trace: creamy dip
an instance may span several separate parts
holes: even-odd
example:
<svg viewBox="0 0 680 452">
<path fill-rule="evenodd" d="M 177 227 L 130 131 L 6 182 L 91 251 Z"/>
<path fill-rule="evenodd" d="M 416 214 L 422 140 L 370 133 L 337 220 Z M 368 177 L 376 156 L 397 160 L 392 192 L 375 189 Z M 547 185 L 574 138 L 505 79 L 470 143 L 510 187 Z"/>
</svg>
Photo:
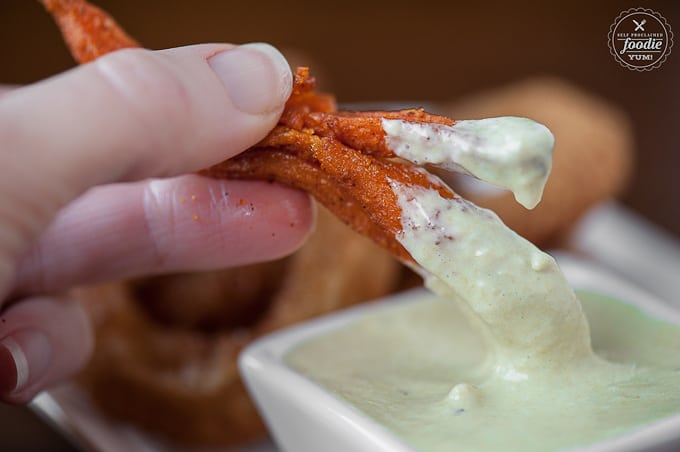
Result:
<svg viewBox="0 0 680 452">
<path fill-rule="evenodd" d="M 490 370 L 488 362 L 492 354 L 486 339 L 468 322 L 456 303 L 425 293 L 412 303 L 379 311 L 355 323 L 302 345 L 288 356 L 289 365 L 360 409 L 420 451 L 463 451 L 550 450 L 574 447 L 621 434 L 634 428 L 680 411 L 680 330 L 677 326 L 652 319 L 635 308 L 612 299 L 589 293 L 578 293 L 592 330 L 593 347 L 602 362 L 609 360 L 609 364 L 599 366 L 574 364 L 561 372 L 532 372 L 529 379 L 511 382 Z"/>
<path fill-rule="evenodd" d="M 595 360 L 590 347 L 588 326 L 578 301 L 553 259 L 504 225 L 495 213 L 477 206 L 459 197 L 452 199 L 442 197 L 439 191 L 392 180 L 391 185 L 401 209 L 402 232 L 396 237 L 417 263 L 426 285 L 436 293 L 458 301 L 470 322 L 486 336 L 494 354 L 492 361 L 495 372 L 510 380 L 528 379 L 531 371 L 559 372 L 575 360 Z M 400 156 L 417 164 L 433 163 L 454 170 L 460 162 L 469 173 L 481 179 L 496 182 L 502 177 L 506 186 L 529 190 L 522 198 L 539 200 L 551 166 L 554 138 L 545 126 L 524 118 L 505 117 L 470 121 L 461 121 L 449 126 L 383 120 L 387 144 Z M 526 162 L 542 162 L 536 168 Z M 534 180 L 528 185 L 516 181 Z"/>
<path fill-rule="evenodd" d="M 427 287 L 449 302 L 429 301 L 398 312 L 376 317 L 305 345 L 288 357 L 291 365 L 347 399 L 422 450 L 505 450 L 551 449 L 575 445 L 615 433 L 678 410 L 680 399 L 675 393 L 680 380 L 675 369 L 680 363 L 651 368 L 635 366 L 637 356 L 624 355 L 609 362 L 593 351 L 589 326 L 581 305 L 553 259 L 506 227 L 495 214 L 460 198 L 446 199 L 436 190 L 390 181 L 401 211 L 402 232 L 396 237 L 414 259 Z M 496 118 L 477 121 L 460 121 L 450 127 L 383 120 L 387 145 L 399 156 L 420 165 L 431 164 L 451 170 L 460 170 L 514 191 L 516 198 L 531 208 L 540 198 L 550 167 L 554 140 L 546 127 L 523 118 Z M 630 315 L 622 308 L 610 308 L 618 316 Z M 673 330 L 674 344 L 680 344 L 680 332 Z M 630 321 L 643 328 L 649 320 Z M 660 353 L 652 364 L 664 361 Z"/>
<path fill-rule="evenodd" d="M 427 164 L 447 170 L 465 173 L 513 192 L 518 202 L 529 209 L 535 207 L 538 203 L 551 168 L 554 139 L 548 128 L 530 119 L 515 117 L 499 117 L 476 120 L 461 120 L 451 126 L 412 122 L 401 120 L 383 119 L 382 124 L 387 146 L 397 155 L 418 165 Z"/>
</svg>

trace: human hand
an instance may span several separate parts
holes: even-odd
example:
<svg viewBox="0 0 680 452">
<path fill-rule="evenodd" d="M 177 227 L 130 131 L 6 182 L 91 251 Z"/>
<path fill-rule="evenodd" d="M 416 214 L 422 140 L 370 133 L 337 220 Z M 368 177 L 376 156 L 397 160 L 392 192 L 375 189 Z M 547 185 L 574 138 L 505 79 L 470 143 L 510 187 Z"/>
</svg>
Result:
<svg viewBox="0 0 680 452">
<path fill-rule="evenodd" d="M 308 195 L 270 183 L 216 180 L 188 174 L 237 154 L 260 140 L 275 126 L 293 85 L 289 66 L 279 52 L 263 43 L 238 46 L 211 44 L 156 51 L 129 49 L 107 55 L 91 63 L 33 85 L 0 93 L 0 305 L 5 304 L 0 316 L 0 400 L 12 403 L 25 403 L 41 390 L 73 374 L 86 362 L 92 350 L 93 337 L 90 324 L 79 305 L 55 294 L 74 285 L 162 272 L 212 269 L 272 259 L 288 254 L 301 244 L 312 225 L 313 211 Z"/>
</svg>

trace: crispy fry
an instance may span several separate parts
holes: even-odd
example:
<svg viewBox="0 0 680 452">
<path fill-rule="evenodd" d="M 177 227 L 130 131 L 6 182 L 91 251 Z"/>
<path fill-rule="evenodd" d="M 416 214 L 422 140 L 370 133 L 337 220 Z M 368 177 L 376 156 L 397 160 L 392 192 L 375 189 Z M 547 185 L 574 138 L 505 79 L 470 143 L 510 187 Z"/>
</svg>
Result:
<svg viewBox="0 0 680 452">
<path fill-rule="evenodd" d="M 124 48 L 133 47 L 139 47 L 138 43 L 127 34 L 107 13 L 83 0 L 39 0 L 54 17 L 75 60 L 82 64 L 89 62 L 104 54 Z"/>
<path fill-rule="evenodd" d="M 315 81 L 307 68 L 298 68 L 295 75 L 293 91 L 277 127 L 258 145 L 237 157 L 205 170 L 201 174 L 217 177 L 272 180 L 307 191 L 353 229 L 369 237 L 402 261 L 413 264 L 413 259 L 395 239 L 401 230 L 401 213 L 390 185 L 390 180 L 438 189 L 441 195 L 448 198 L 455 196 L 451 190 L 412 165 L 394 159 L 394 154 L 386 147 L 381 122 L 382 118 L 446 125 L 454 124 L 454 120 L 426 113 L 422 109 L 393 112 L 336 112 L 333 96 L 314 93 Z M 105 13 L 81 0 L 44 0 L 46 6 L 55 16 L 77 61 L 84 62 L 113 50 L 137 45 Z"/>
<path fill-rule="evenodd" d="M 390 184 L 390 180 L 437 189 L 443 197 L 450 198 L 454 196 L 452 191 L 412 165 L 395 159 L 378 159 L 344 145 L 337 140 L 283 127 L 277 127 L 266 139 L 273 147 L 258 147 L 202 172 L 215 177 L 274 180 L 309 192 L 339 218 L 358 232 L 369 237 L 402 261 L 412 263 L 412 258 L 395 238 L 401 231 L 401 211 L 397 204 L 396 196 Z"/>
<path fill-rule="evenodd" d="M 382 128 L 382 119 L 399 119 L 407 121 L 433 124 L 452 125 L 456 122 L 452 119 L 427 113 L 422 108 L 398 111 L 330 112 L 313 111 L 305 117 L 304 127 L 312 129 L 316 135 L 333 138 L 352 148 L 359 149 L 363 152 L 378 157 L 395 157 L 394 153 L 385 145 L 385 134 Z"/>
</svg>

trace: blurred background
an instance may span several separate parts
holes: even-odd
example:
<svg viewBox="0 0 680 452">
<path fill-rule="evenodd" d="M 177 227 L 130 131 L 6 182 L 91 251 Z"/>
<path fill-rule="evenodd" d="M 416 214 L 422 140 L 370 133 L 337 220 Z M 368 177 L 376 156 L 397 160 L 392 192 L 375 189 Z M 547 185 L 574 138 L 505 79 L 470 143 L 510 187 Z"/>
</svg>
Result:
<svg viewBox="0 0 680 452">
<path fill-rule="evenodd" d="M 339 3 L 304 0 L 285 2 L 271 0 L 249 1 L 100 0 L 95 2 L 110 12 L 137 39 L 149 48 L 157 49 L 202 42 L 234 42 L 267 41 L 280 48 L 294 63 L 309 64 L 319 79 L 321 89 L 335 93 L 339 102 L 391 101 L 450 102 L 465 95 L 536 75 L 556 75 L 621 108 L 632 120 L 636 154 L 634 176 L 621 198 L 622 202 L 676 237 L 680 237 L 680 38 L 680 2 L 668 1 L 530 2 L 493 0 L 484 2 L 372 1 L 345 0 Z M 22 0 L 0 0 L 0 83 L 28 84 L 74 66 L 55 26 L 38 2 Z M 642 73 L 624 69 L 611 57 L 607 44 L 608 29 L 620 12 L 632 7 L 645 7 L 660 12 L 675 30 L 675 45 L 669 59 L 658 69 Z M 22 442 L 6 443 L 11 436 L 4 421 L 0 423 L 1 450 L 69 450 L 54 441 L 31 446 L 25 440 L 29 433 L 21 431 Z M 8 416 L 23 416 L 17 410 Z M 33 438 L 45 437 L 44 431 Z"/>
</svg>

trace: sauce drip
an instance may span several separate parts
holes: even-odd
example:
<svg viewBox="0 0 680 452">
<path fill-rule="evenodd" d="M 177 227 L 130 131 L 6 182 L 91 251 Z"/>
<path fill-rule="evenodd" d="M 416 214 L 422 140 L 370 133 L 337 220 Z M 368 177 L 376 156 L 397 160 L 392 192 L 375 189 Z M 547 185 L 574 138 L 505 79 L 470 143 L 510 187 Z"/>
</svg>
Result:
<svg viewBox="0 0 680 452">
<path fill-rule="evenodd" d="M 540 450 L 569 447 L 620 433 L 635 426 L 679 410 L 680 361 L 669 365 L 657 350 L 669 350 L 651 342 L 643 353 L 625 353 L 611 361 L 604 359 L 621 335 L 606 339 L 597 355 L 591 343 L 591 329 L 581 304 L 553 258 L 505 226 L 496 214 L 460 198 L 444 199 L 438 191 L 390 180 L 401 211 L 402 230 L 397 239 L 413 257 L 427 287 L 438 296 L 420 303 L 376 316 L 302 345 L 288 356 L 289 364 L 348 400 L 423 451 L 449 451 L 454 445 L 461 450 Z M 532 208 L 539 200 L 550 168 L 554 140 L 546 127 L 522 118 L 496 118 L 437 127 L 395 120 L 383 120 L 387 143 L 398 156 L 420 164 L 431 164 L 449 170 L 460 171 L 513 190 L 517 199 Z M 631 314 L 618 303 L 591 299 L 610 310 L 610 314 L 595 319 L 599 341 L 608 334 L 606 322 L 629 322 L 631 330 L 654 331 L 653 322 Z M 680 347 L 680 329 L 663 325 L 673 331 L 663 340 Z M 645 359 L 652 367 L 640 367 L 630 364 Z"/>
</svg>

